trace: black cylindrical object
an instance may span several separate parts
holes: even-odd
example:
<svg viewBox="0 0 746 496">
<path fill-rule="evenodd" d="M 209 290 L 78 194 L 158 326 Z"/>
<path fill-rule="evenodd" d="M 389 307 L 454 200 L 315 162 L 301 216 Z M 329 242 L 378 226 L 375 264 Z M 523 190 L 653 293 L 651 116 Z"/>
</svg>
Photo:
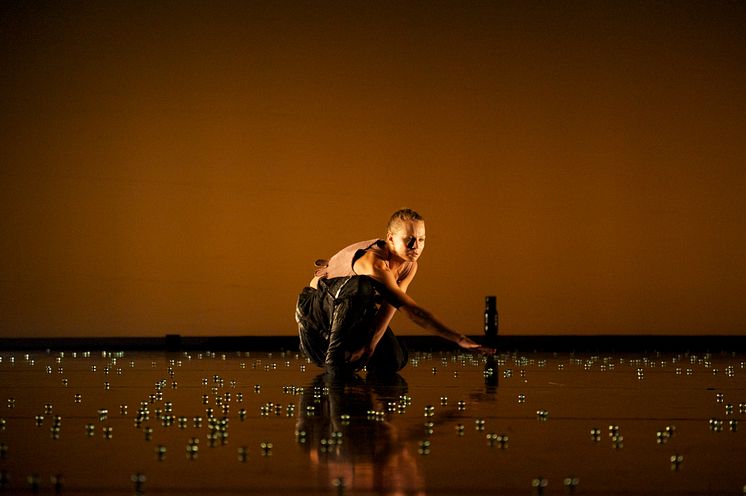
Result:
<svg viewBox="0 0 746 496">
<path fill-rule="evenodd" d="M 496 303 L 496 296 L 486 296 L 485 299 L 484 326 L 484 332 L 487 337 L 493 338 L 497 336 L 499 328 L 499 318 Z"/>
</svg>

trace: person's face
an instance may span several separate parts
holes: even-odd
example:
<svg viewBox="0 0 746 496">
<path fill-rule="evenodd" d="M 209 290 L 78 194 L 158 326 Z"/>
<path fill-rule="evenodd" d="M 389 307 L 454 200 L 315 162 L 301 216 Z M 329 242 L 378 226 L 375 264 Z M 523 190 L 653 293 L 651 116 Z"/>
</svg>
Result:
<svg viewBox="0 0 746 496">
<path fill-rule="evenodd" d="M 424 248 L 425 242 L 425 225 L 423 221 L 415 220 L 407 220 L 399 223 L 394 232 L 388 232 L 387 239 L 390 249 L 395 256 L 402 260 L 413 262 L 419 258 Z"/>
</svg>

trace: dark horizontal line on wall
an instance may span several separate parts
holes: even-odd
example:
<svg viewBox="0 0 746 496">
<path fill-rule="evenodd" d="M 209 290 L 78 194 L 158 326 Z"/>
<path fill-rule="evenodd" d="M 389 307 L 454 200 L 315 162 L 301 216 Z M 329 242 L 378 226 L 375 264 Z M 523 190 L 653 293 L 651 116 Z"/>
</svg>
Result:
<svg viewBox="0 0 746 496">
<path fill-rule="evenodd" d="M 483 336 L 472 336 L 474 340 L 493 346 L 500 352 L 524 351 L 563 352 L 648 352 L 652 351 L 669 352 L 703 351 L 710 352 L 733 352 L 746 350 L 746 335 L 593 335 L 538 335 L 534 336 L 500 335 L 491 343 Z M 0 350 L 49 350 L 56 351 L 75 350 L 82 351 L 91 350 L 114 351 L 136 350 L 151 351 L 185 351 L 192 350 L 217 351 L 298 351 L 298 338 L 294 336 L 220 336 L 206 337 L 171 334 L 161 337 L 94 337 L 40 338 L 0 338 Z M 405 336 L 398 336 L 408 349 L 416 351 L 438 351 L 457 349 L 454 344 L 441 338 L 433 336 Z"/>
</svg>

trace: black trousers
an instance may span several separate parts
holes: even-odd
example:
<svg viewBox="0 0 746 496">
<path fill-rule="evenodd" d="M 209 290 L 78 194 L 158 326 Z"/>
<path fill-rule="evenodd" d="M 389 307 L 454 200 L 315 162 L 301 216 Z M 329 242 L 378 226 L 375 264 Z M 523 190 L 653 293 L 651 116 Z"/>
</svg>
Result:
<svg viewBox="0 0 746 496">
<path fill-rule="evenodd" d="M 365 363 L 351 363 L 350 355 L 371 342 L 374 331 L 373 325 L 380 301 L 375 281 L 366 276 L 345 277 L 319 280 L 317 289 L 305 287 L 298 297 L 295 314 L 298 325 L 301 352 L 319 366 L 331 372 L 345 372 L 357 370 L 366 365 L 368 372 L 383 374 L 395 373 L 403 368 L 409 359 L 407 351 L 389 328 L 385 331 L 374 352 Z"/>
</svg>

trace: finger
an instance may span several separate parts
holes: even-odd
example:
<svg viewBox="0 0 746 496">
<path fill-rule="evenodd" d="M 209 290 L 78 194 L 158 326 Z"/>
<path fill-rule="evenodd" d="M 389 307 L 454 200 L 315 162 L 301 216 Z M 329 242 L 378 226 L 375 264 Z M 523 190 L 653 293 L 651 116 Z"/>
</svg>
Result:
<svg viewBox="0 0 746 496">
<path fill-rule="evenodd" d="M 478 348 L 481 346 L 477 343 L 472 341 L 466 341 L 461 343 L 461 346 L 465 348 L 471 348 L 469 349 Z"/>
</svg>

